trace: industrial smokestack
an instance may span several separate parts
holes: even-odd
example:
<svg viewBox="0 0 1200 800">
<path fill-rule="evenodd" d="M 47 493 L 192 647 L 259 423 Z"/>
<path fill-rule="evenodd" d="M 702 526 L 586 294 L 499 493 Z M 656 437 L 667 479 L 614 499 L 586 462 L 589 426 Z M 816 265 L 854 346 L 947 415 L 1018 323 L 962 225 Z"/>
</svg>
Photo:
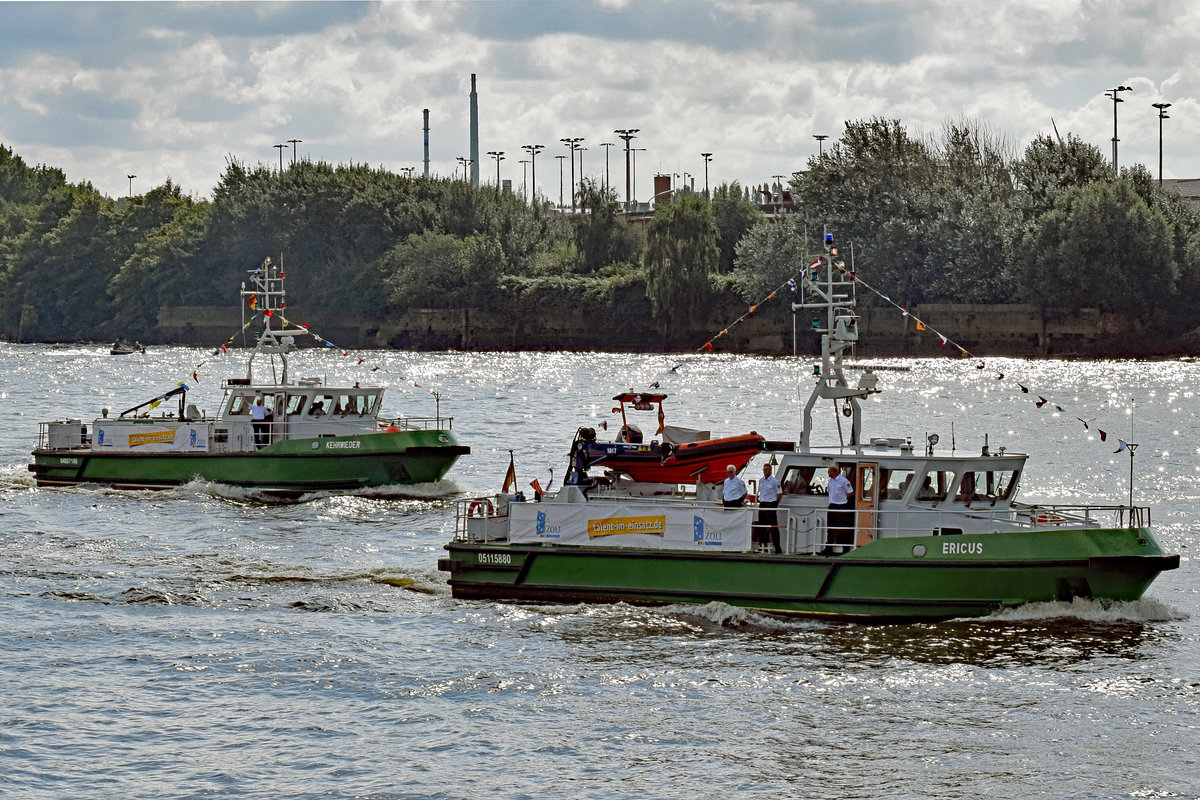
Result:
<svg viewBox="0 0 1200 800">
<path fill-rule="evenodd" d="M 429 180 L 430 174 L 429 143 L 429 109 L 425 108 L 423 111 L 424 127 L 423 125 L 424 139 L 424 178 Z"/>
<path fill-rule="evenodd" d="M 478 99 L 476 89 L 476 75 L 471 73 L 470 112 L 470 148 L 471 170 L 471 182 L 474 187 L 479 187 L 479 141 L 478 118 Z"/>
</svg>

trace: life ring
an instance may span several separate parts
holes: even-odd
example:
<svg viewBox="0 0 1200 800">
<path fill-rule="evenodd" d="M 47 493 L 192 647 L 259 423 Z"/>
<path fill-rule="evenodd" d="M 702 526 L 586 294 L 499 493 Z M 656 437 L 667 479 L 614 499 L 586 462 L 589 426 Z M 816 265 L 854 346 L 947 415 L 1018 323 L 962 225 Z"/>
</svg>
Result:
<svg viewBox="0 0 1200 800">
<path fill-rule="evenodd" d="M 491 517 L 495 515 L 494 507 L 490 499 L 480 499 L 471 502 L 468 508 L 468 517 Z"/>
<path fill-rule="evenodd" d="M 1031 514 L 1031 521 L 1036 524 L 1047 524 L 1058 525 L 1064 523 L 1067 519 L 1057 514 L 1041 512 Z"/>
</svg>

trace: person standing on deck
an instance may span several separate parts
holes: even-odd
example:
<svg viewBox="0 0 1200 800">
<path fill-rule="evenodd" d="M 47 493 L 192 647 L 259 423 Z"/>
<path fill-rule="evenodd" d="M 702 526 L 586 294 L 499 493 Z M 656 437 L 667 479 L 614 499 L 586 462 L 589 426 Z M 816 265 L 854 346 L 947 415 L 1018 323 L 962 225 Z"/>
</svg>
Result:
<svg viewBox="0 0 1200 800">
<path fill-rule="evenodd" d="M 823 552 L 828 555 L 844 553 L 847 547 L 853 543 L 853 513 L 851 499 L 854 490 L 852 485 L 837 466 L 833 465 L 828 468 L 829 482 L 827 487 L 828 501 L 827 527 L 828 535 L 827 546 Z"/>
<path fill-rule="evenodd" d="M 269 442 L 269 431 L 268 424 L 266 420 L 266 409 L 260 397 L 256 396 L 250 405 L 250 409 L 256 449 L 260 448 Z"/>
<path fill-rule="evenodd" d="M 723 484 L 723 507 L 741 507 L 747 494 L 746 484 L 736 474 L 736 466 L 730 463 L 726 470 L 727 476 Z"/>
<path fill-rule="evenodd" d="M 772 473 L 772 465 L 766 462 L 763 466 L 763 476 L 758 485 L 759 525 L 764 527 L 769 526 L 767 532 L 768 538 L 763 544 L 771 544 L 774 554 L 782 553 L 777 511 L 773 510 L 778 507 L 782 491 L 781 483 Z"/>
</svg>

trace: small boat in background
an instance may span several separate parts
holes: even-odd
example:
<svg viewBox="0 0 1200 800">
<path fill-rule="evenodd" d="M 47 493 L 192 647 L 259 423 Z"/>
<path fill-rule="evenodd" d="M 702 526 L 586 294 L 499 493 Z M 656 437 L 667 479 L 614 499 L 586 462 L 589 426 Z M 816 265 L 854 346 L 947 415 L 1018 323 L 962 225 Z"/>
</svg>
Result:
<svg viewBox="0 0 1200 800">
<path fill-rule="evenodd" d="M 137 353 L 146 353 L 145 347 L 136 341 L 130 343 L 118 338 L 111 346 L 110 351 L 110 355 L 127 355 Z"/>
</svg>

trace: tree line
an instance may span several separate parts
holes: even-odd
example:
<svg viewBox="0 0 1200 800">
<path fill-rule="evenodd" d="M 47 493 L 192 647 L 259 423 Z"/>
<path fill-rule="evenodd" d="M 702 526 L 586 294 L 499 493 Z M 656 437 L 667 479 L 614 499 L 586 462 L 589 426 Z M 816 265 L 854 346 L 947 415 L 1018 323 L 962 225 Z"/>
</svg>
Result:
<svg viewBox="0 0 1200 800">
<path fill-rule="evenodd" d="M 640 224 L 623 214 L 615 192 L 586 180 L 576 194 L 581 213 L 569 216 L 493 187 L 473 187 L 461 180 L 412 178 L 364 165 L 301 161 L 279 170 L 230 160 L 210 200 L 193 198 L 170 180 L 142 195 L 114 200 L 48 166 L 29 166 L 10 148 L 0 145 L 0 335 L 12 341 L 156 340 L 160 307 L 233 305 L 240 281 L 266 255 L 283 256 L 291 294 L 308 307 L 322 307 L 361 319 L 380 320 L 418 308 L 463 308 L 524 314 L 544 301 L 578 303 L 602 319 L 632 314 L 651 318 L 665 348 L 677 343 L 679 331 L 723 324 L 716 309 L 757 302 L 801 270 L 826 229 L 853 253 L 854 269 L 905 307 L 927 302 L 1032 303 L 1051 319 L 1091 308 L 1129 316 L 1146 340 L 1169 341 L 1200 325 L 1200 218 L 1185 199 L 1161 188 L 1142 165 L 1127 167 L 1117 177 L 1099 149 L 1074 137 L 1039 136 L 1019 153 L 981 125 L 950 123 L 936 136 L 913 137 L 898 120 L 878 118 L 847 123 L 841 136 L 776 190 L 791 195 L 785 211 L 766 215 L 738 182 L 717 185 L 710 198 L 684 188 Z M 604 325 L 597 325 L 595 347 L 604 348 Z M 786 314 L 786 302 L 766 313 Z"/>
</svg>

